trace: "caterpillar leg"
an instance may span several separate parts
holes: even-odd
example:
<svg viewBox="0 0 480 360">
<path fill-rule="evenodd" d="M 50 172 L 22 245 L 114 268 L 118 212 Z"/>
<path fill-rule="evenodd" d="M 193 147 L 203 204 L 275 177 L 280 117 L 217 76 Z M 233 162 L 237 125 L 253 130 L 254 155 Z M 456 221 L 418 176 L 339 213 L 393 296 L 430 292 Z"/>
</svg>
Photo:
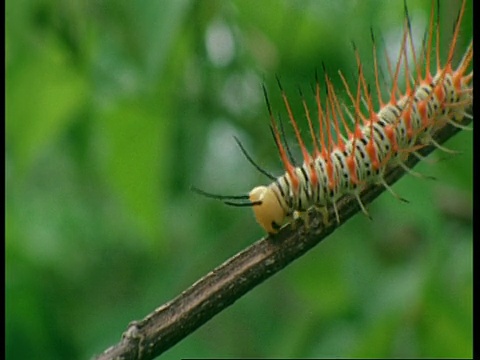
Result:
<svg viewBox="0 0 480 360">
<path fill-rule="evenodd" d="M 394 197 L 400 201 L 407 203 L 409 203 L 409 201 L 399 195 L 388 185 L 383 177 L 381 177 L 380 184 L 382 184 Z"/>
<path fill-rule="evenodd" d="M 337 202 L 333 201 L 333 206 L 336 218 L 337 224 L 340 225 L 340 219 L 337 206 L 336 207 L 336 203 Z"/>
<path fill-rule="evenodd" d="M 408 167 L 404 162 L 400 161 L 397 163 L 409 174 L 418 178 L 432 180 L 436 180 L 436 178 L 434 176 L 426 175 L 423 174 L 415 171 Z"/>
<path fill-rule="evenodd" d="M 426 157 L 415 151 L 411 152 L 411 154 L 421 161 L 426 163 L 429 164 L 434 164 L 438 162 L 438 160 L 433 160 Z"/>
<path fill-rule="evenodd" d="M 443 152 L 451 154 L 453 155 L 457 155 L 462 153 L 461 151 L 453 150 L 445 147 L 441 145 L 437 142 L 431 137 L 428 140 L 429 144 L 430 143 L 440 150 L 445 151 Z"/>
<path fill-rule="evenodd" d="M 296 225 L 296 220 L 299 218 L 303 220 L 305 228 L 308 230 L 310 224 L 309 223 L 308 211 L 294 211 L 293 216 L 293 217 L 295 221 L 292 222 L 292 229 L 295 229 Z"/>
<path fill-rule="evenodd" d="M 331 221 L 329 219 L 329 215 L 328 210 L 326 206 L 321 207 L 315 205 L 314 207 L 315 211 L 321 214 L 322 218 L 322 222 L 325 227 L 329 226 L 331 225 Z"/>
<path fill-rule="evenodd" d="M 365 207 L 360 198 L 359 193 L 355 193 L 355 196 L 359 205 L 361 209 L 364 214 L 368 219 L 373 220 L 373 219 L 368 212 Z"/>
<path fill-rule="evenodd" d="M 314 211 L 320 213 L 322 217 L 322 222 L 325 227 L 329 227 L 332 223 L 329 218 L 329 213 L 327 208 L 325 205 L 324 207 L 314 206 Z M 293 219 L 296 220 L 300 218 L 303 220 L 306 230 L 308 230 L 310 226 L 310 223 L 308 211 L 295 211 L 293 214 Z M 338 211 L 335 204 L 334 203 L 334 208 L 336 212 L 336 215 L 337 223 L 340 224 L 339 219 Z M 296 223 L 294 220 L 291 225 L 294 230 L 296 225 Z"/>
<path fill-rule="evenodd" d="M 471 126 L 459 124 L 459 123 L 451 119 L 448 119 L 447 122 L 451 125 L 462 130 L 469 131 L 473 131 L 473 128 Z M 468 115 L 470 115 L 465 113 L 465 117 L 466 116 Z"/>
<path fill-rule="evenodd" d="M 285 222 L 286 224 L 290 224 L 292 230 L 295 230 L 297 226 L 296 223 L 296 219 L 298 219 L 299 215 L 298 217 L 297 211 L 294 211 L 292 214 L 286 217 Z"/>
<path fill-rule="evenodd" d="M 438 157 L 436 159 L 432 159 L 424 156 L 420 154 L 417 152 L 412 152 L 412 153 L 416 158 L 425 163 L 431 165 L 433 165 L 446 160 L 447 158 L 447 157 L 440 155 L 437 154 Z"/>
</svg>

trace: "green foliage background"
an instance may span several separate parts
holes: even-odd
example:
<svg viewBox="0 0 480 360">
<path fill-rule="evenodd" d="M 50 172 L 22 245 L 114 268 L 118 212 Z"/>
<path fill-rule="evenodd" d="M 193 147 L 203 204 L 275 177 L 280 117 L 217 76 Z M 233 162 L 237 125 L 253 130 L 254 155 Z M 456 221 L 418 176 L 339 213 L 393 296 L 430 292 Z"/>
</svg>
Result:
<svg viewBox="0 0 480 360">
<path fill-rule="evenodd" d="M 231 137 L 237 135 L 260 165 L 280 175 L 281 167 L 270 134 L 260 85 L 267 84 L 273 108 L 285 117 L 274 75 L 279 74 L 300 123 L 304 122 L 297 87 L 308 96 L 315 72 L 324 63 L 343 100 L 347 98 L 336 73 L 339 68 L 352 80 L 356 70 L 350 40 L 354 41 L 371 76 L 370 25 L 379 35 L 379 51 L 397 47 L 403 20 L 403 1 L 218 1 L 111 1 L 9 0 L 6 8 L 6 359 L 86 359 L 117 342 L 130 321 L 137 320 L 180 293 L 200 277 L 263 235 L 248 209 L 229 208 L 188 191 L 191 184 L 222 194 L 243 193 L 266 180 L 247 163 Z M 464 152 L 456 157 L 437 152 L 417 170 L 438 177 L 437 182 L 405 177 L 393 188 L 412 202 L 405 206 L 386 193 L 369 207 L 373 222 L 358 214 L 314 250 L 242 298 L 165 354 L 166 359 L 197 357 L 472 357 L 472 133 L 464 131 L 445 145 Z M 408 1 L 415 31 L 422 37 L 431 1 Z M 441 2 L 442 38 L 446 46 L 460 2 Z M 459 49 L 464 49 L 472 36 L 472 1 L 468 1 Z"/>
</svg>

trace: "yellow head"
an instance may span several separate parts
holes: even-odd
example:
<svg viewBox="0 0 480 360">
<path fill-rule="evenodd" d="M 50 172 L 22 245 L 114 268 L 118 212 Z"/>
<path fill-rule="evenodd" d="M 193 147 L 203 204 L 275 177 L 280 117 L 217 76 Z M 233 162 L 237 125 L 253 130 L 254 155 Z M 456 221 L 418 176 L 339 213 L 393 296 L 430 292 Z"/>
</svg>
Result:
<svg viewBox="0 0 480 360">
<path fill-rule="evenodd" d="M 254 204 L 253 209 L 257 222 L 269 233 L 277 233 L 285 218 L 286 214 L 274 191 L 270 188 L 265 186 L 258 186 L 250 191 L 249 196 L 250 201 Z"/>
</svg>

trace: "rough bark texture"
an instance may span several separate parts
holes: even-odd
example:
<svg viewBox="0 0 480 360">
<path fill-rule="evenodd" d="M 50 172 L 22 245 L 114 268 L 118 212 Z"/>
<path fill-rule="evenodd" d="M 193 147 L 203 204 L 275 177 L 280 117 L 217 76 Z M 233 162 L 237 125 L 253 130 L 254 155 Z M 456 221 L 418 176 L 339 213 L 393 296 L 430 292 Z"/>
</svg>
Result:
<svg viewBox="0 0 480 360">
<path fill-rule="evenodd" d="M 289 225 L 284 227 L 278 234 L 262 238 L 203 277 L 171 301 L 158 308 L 142 320 L 130 323 L 120 342 L 106 350 L 95 359 L 101 360 L 124 359 L 153 359 L 173 346 L 256 286 L 286 266 L 316 245 L 360 210 L 357 200 L 352 197 L 345 197 L 337 203 L 341 224 L 336 223 L 333 208 L 329 208 L 329 219 L 334 219 L 328 227 L 323 224 L 321 214 L 313 212 L 309 214 L 309 226 L 307 230 L 301 220 L 297 220 L 293 227 Z M 436 132 L 433 138 L 439 143 L 443 143 L 460 130 L 448 124 Z M 370 186 L 362 192 L 361 197 L 364 204 L 370 203 L 386 189 L 382 186 Z M 406 173 L 401 167 L 387 169 L 385 179 L 389 185 L 395 182 Z M 424 156 L 435 150 L 435 146 L 427 146 L 418 151 Z M 406 162 L 409 167 L 413 167 L 420 160 L 411 155 Z M 470 123 L 471 119 L 465 118 L 462 125 Z"/>
</svg>

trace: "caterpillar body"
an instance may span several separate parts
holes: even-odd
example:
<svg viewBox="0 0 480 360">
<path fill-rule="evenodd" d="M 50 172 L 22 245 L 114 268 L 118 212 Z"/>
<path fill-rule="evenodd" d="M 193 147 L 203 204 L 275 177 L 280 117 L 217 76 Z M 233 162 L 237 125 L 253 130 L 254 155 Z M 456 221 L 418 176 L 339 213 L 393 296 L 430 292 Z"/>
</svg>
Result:
<svg viewBox="0 0 480 360">
<path fill-rule="evenodd" d="M 470 68 L 473 56 L 473 45 L 472 40 L 455 68 L 452 64 L 460 32 L 460 26 L 465 10 L 466 0 L 462 2 L 445 63 L 440 60 L 440 35 L 438 17 L 435 22 L 435 4 L 433 0 L 427 31 L 420 52 L 416 53 L 407 10 L 400 49 L 394 69 L 386 58 L 392 79 L 389 99 L 384 101 L 381 94 L 375 41 L 373 41 L 373 62 L 375 79 L 374 92 L 370 87 L 365 78 L 358 51 L 354 48 L 358 71 L 356 91 L 352 91 L 341 72 L 339 73 L 353 110 L 339 100 L 328 75 L 325 75 L 325 85 L 326 99 L 322 105 L 321 89 L 317 76 L 314 94 L 320 133 L 315 133 L 312 117 L 302 94 L 302 100 L 313 146 L 313 154 L 309 153 L 302 138 L 284 90 L 278 81 L 284 103 L 297 140 L 303 155 L 303 164 L 295 167 L 289 157 L 289 149 L 282 143 L 281 135 L 264 88 L 264 92 L 270 119 L 270 127 L 285 170 L 284 174 L 276 178 L 267 173 L 255 164 L 240 144 L 241 149 L 249 161 L 273 180 L 269 185 L 254 187 L 248 195 L 232 196 L 215 195 L 193 188 L 204 195 L 223 200 L 226 204 L 240 206 L 252 206 L 257 222 L 269 233 L 276 233 L 284 223 L 304 214 L 312 207 L 324 212 L 324 222 L 330 222 L 324 209 L 332 204 L 336 215 L 336 221 L 340 223 L 336 202 L 345 195 L 355 196 L 364 214 L 369 215 L 359 195 L 367 185 L 382 184 L 395 196 L 400 199 L 384 180 L 385 170 L 391 166 L 402 166 L 405 170 L 418 175 L 406 166 L 404 162 L 410 156 L 420 156 L 415 152 L 423 146 L 432 144 L 448 152 L 432 138 L 433 132 L 446 124 L 462 127 L 459 121 L 466 117 L 473 118 L 469 111 L 473 102 L 473 72 Z M 401 92 L 399 83 L 401 69 L 405 77 L 405 90 Z M 376 93 L 379 110 L 375 111 L 372 92 Z M 430 70 L 436 57 L 436 73 Z M 342 125 L 346 134 L 339 131 Z"/>
</svg>

